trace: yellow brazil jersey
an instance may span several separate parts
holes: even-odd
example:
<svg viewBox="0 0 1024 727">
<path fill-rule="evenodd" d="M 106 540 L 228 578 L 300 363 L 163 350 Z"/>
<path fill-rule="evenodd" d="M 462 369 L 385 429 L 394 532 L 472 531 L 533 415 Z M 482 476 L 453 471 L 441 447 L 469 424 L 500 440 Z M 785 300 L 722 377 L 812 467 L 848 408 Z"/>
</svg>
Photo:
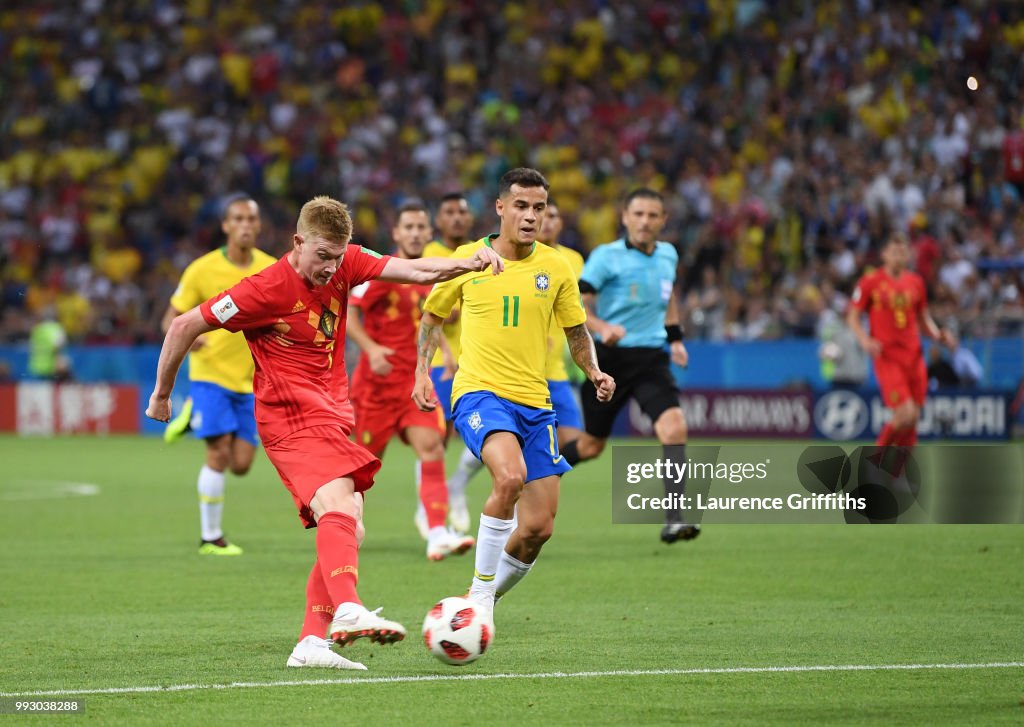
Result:
<svg viewBox="0 0 1024 727">
<path fill-rule="evenodd" d="M 206 345 L 189 355 L 190 380 L 214 383 L 236 393 L 252 393 L 254 364 L 243 334 L 218 329 L 205 334 Z M 194 260 L 186 269 L 170 301 L 172 307 L 183 313 L 236 284 L 244 278 L 259 272 L 278 260 L 256 248 L 252 250 L 253 259 L 248 267 L 242 268 L 231 262 L 226 255 L 226 247 L 222 247 Z"/>
<path fill-rule="evenodd" d="M 494 276 L 490 270 L 465 274 L 455 279 L 435 285 L 423 308 L 443 319 L 458 302 L 462 307 L 461 356 L 453 384 L 452 405 L 465 393 L 488 390 L 512 402 L 538 408 L 552 408 L 545 373 L 549 332 L 553 318 L 561 329 L 582 324 L 587 319 L 581 303 L 577 279 L 564 256 L 542 244 L 536 242 L 530 255 L 519 261 L 506 260 L 503 274 Z M 461 247 L 451 257 L 471 258 L 479 248 L 490 243 L 491 237 Z"/>
<path fill-rule="evenodd" d="M 442 332 L 452 352 L 453 357 L 457 362 L 460 352 L 461 320 L 458 316 L 454 322 L 443 324 Z M 435 240 L 424 246 L 423 257 L 450 257 L 454 251 L 442 242 Z M 435 354 L 431 363 L 431 367 L 439 367 L 444 365 L 443 352 L 439 349 Z"/>
<path fill-rule="evenodd" d="M 556 320 L 552 318 L 547 351 L 546 372 L 546 379 L 550 381 L 567 381 L 569 377 L 566 368 L 563 352 L 565 345 L 564 331 L 557 324 Z M 565 257 L 577 281 L 581 277 L 584 264 L 583 256 L 571 248 L 556 244 L 551 248 Z"/>
</svg>

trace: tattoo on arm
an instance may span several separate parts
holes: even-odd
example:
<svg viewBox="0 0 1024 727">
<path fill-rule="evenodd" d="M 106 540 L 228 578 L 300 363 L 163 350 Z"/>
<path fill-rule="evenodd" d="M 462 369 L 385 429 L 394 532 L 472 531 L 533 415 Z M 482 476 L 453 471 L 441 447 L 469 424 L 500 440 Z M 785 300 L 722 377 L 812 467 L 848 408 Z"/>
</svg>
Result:
<svg viewBox="0 0 1024 727">
<path fill-rule="evenodd" d="M 591 336 L 585 324 L 580 324 L 569 328 L 564 329 L 572 358 L 583 371 L 588 374 L 598 369 L 595 347 Z"/>
<path fill-rule="evenodd" d="M 432 315 L 426 314 L 421 319 L 417 348 L 418 355 L 417 368 L 420 373 L 429 373 L 431 362 L 440 343 L 441 333 L 441 322 L 434 323 Z"/>
</svg>

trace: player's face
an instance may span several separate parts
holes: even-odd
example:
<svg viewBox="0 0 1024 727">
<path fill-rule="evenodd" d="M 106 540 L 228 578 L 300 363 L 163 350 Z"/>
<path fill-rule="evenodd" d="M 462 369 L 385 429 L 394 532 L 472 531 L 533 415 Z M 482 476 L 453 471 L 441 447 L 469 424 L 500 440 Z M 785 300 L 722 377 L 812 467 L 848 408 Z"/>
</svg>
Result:
<svg viewBox="0 0 1024 727">
<path fill-rule="evenodd" d="M 500 232 L 503 237 L 519 245 L 531 245 L 537 238 L 540 228 L 541 219 L 547 205 L 548 192 L 542 187 L 523 187 L 514 183 L 506 196 L 496 201 L 496 211 L 501 221 Z"/>
<path fill-rule="evenodd" d="M 261 224 L 258 205 L 253 201 L 238 201 L 229 205 L 227 212 L 222 222 L 222 229 L 227 237 L 228 244 L 246 248 L 253 247 L 260 232 Z"/>
<path fill-rule="evenodd" d="M 908 265 L 910 258 L 910 251 L 909 244 L 903 241 L 888 243 L 882 251 L 882 256 L 883 264 L 888 268 L 894 270 L 901 271 Z"/>
<path fill-rule="evenodd" d="M 436 224 L 443 238 L 449 240 L 462 242 L 467 239 L 472 226 L 473 218 L 467 201 L 463 199 L 449 200 L 443 202 L 438 210 Z"/>
<path fill-rule="evenodd" d="M 327 284 L 341 266 L 348 244 L 313 235 L 306 236 L 295 234 L 293 238 L 293 249 L 297 254 L 297 265 L 300 275 L 315 286 L 321 286 Z"/>
<path fill-rule="evenodd" d="M 655 243 L 666 221 L 666 216 L 662 202 L 652 198 L 637 197 L 630 201 L 622 216 L 622 222 L 627 231 L 628 240 L 634 245 L 645 246 L 650 246 Z"/>
<path fill-rule="evenodd" d="M 562 218 L 557 206 L 549 204 L 545 209 L 541 219 L 540 228 L 536 238 L 541 242 L 548 245 L 555 245 L 563 228 Z"/>
<path fill-rule="evenodd" d="M 429 241 L 431 230 L 429 217 L 425 211 L 404 211 L 400 216 L 392 231 L 393 239 L 402 257 L 409 259 L 417 259 L 421 257 L 425 246 Z"/>
</svg>

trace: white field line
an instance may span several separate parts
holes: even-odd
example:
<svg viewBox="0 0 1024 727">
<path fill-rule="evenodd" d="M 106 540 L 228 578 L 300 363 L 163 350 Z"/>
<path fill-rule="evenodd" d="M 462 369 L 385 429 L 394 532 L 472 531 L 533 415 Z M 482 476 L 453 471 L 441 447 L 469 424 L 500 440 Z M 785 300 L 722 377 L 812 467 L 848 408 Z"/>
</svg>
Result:
<svg viewBox="0 0 1024 727">
<path fill-rule="evenodd" d="M 568 672 L 473 674 L 443 674 L 433 675 L 273 681 L 269 682 L 235 682 L 224 684 L 183 684 L 163 686 L 139 686 L 18 692 L 0 692 L 0 698 L 23 697 L 49 697 L 87 695 L 155 693 L 281 687 L 362 684 L 385 684 L 460 681 L 483 681 L 505 679 L 576 679 L 610 677 L 631 677 L 693 675 L 876 671 L 958 670 L 979 669 L 1005 669 L 1024 668 L 1024 662 L 993 662 L 987 663 L 884 664 L 874 665 L 825 665 L 746 667 L 595 671 Z"/>
</svg>

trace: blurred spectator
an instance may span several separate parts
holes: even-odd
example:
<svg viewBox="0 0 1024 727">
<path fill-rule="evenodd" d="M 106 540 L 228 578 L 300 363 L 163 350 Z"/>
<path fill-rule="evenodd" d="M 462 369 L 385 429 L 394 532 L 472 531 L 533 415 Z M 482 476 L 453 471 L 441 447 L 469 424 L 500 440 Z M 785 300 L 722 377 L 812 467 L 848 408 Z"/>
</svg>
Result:
<svg viewBox="0 0 1024 727">
<path fill-rule="evenodd" d="M 618 236 L 620 196 L 632 186 L 650 186 L 666 193 L 670 220 L 663 234 L 680 248 L 692 335 L 718 340 L 782 335 L 815 336 L 832 308 L 806 291 L 847 290 L 891 230 L 912 228 L 919 271 L 933 284 L 949 287 L 949 306 L 964 336 L 1021 330 L 1022 268 L 978 268 L 978 260 L 1024 257 L 1024 110 L 1020 101 L 1024 54 L 1020 4 L 1010 0 L 908 3 L 838 2 L 640 2 L 402 3 L 281 2 L 258 14 L 243 0 L 212 3 L 5 3 L 0 14 L 0 249 L 0 341 L 26 337 L 25 310 L 70 295 L 57 309 L 71 336 L 88 341 L 157 341 L 154 311 L 165 304 L 164 281 L 175 278 L 187 261 L 219 244 L 215 210 L 220 199 L 238 189 L 262 201 L 268 252 L 278 255 L 300 204 L 318 192 L 345 199 L 354 209 L 356 241 L 386 247 L 395 208 L 410 195 L 435 203 L 446 191 L 464 190 L 479 220 L 474 236 L 492 230 L 493 180 L 515 165 L 538 166 L 551 180 L 566 222 L 562 237 L 584 250 Z M 980 80 L 976 91 L 965 86 L 968 74 Z"/>
<path fill-rule="evenodd" d="M 945 356 L 941 347 L 933 344 L 929 349 L 927 371 L 930 390 L 957 388 L 960 384 L 960 380 L 952 364 Z"/>
<path fill-rule="evenodd" d="M 954 349 L 952 356 L 952 367 L 961 387 L 972 388 L 980 384 L 984 375 L 983 367 L 973 352 L 965 346 L 959 345 Z"/>
<path fill-rule="evenodd" d="M 29 352 L 28 371 L 34 378 L 62 381 L 69 379 L 71 375 L 70 360 L 64 352 L 68 340 L 62 326 L 57 322 L 55 312 L 52 307 L 46 307 L 39 315 L 37 323 L 32 327 L 29 337 Z"/>
</svg>

